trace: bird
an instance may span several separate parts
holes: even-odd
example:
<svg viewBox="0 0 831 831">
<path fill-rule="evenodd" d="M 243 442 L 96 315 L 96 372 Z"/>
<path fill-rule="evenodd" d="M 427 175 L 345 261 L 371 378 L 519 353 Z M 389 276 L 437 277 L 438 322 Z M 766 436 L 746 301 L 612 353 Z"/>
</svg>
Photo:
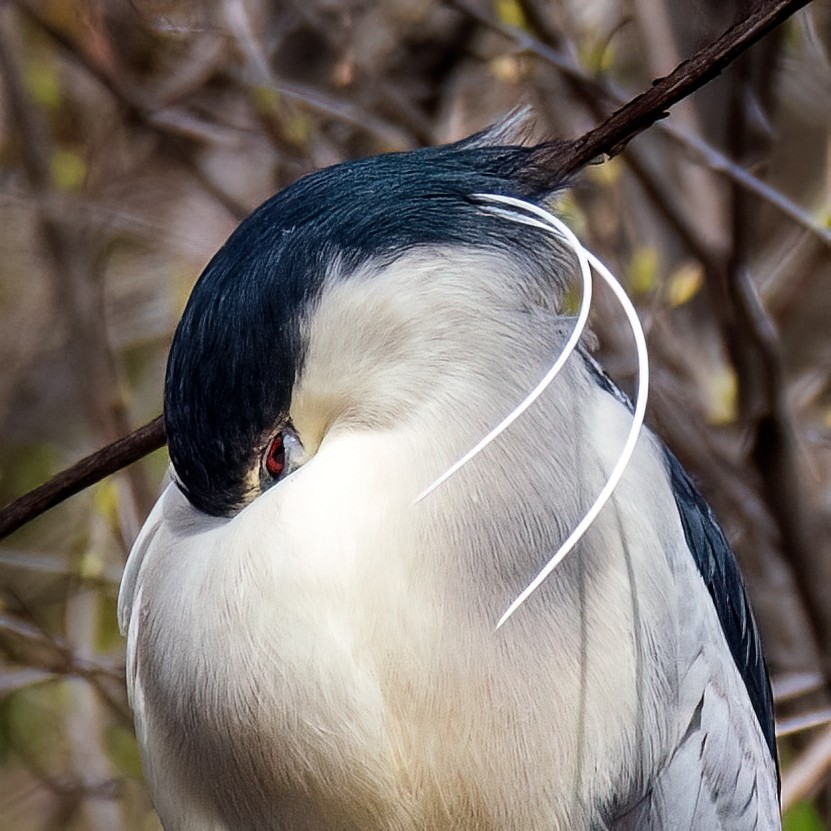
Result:
<svg viewBox="0 0 831 831">
<path fill-rule="evenodd" d="M 146 777 L 163 828 L 284 831 L 497 831 L 715 829 L 780 829 L 778 768 L 771 691 L 759 634 L 730 544 L 691 478 L 654 433 L 643 427 L 604 506 L 597 503 L 630 435 L 637 408 L 594 360 L 590 335 L 577 337 L 571 290 L 579 270 L 574 247 L 544 216 L 553 195 L 570 183 L 558 163 L 560 143 L 527 141 L 523 117 L 514 117 L 453 144 L 363 158 L 312 172 L 270 198 L 237 227 L 197 280 L 171 343 L 163 404 L 172 475 L 132 547 L 119 594 L 119 622 L 127 640 L 127 685 Z M 524 400 L 528 405 L 472 456 L 469 451 Z M 532 401 L 527 397 L 562 352 L 567 358 Z M 593 518 L 565 556 L 563 543 L 597 504 Z"/>
</svg>

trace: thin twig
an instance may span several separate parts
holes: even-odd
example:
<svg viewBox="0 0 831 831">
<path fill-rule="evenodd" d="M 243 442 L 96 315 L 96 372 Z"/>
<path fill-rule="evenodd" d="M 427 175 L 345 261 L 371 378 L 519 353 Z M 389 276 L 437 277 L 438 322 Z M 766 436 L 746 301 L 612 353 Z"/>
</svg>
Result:
<svg viewBox="0 0 831 831">
<path fill-rule="evenodd" d="M 16 0 L 22 11 L 118 100 L 138 122 L 162 132 L 181 135 L 181 120 L 159 117 L 167 106 L 148 97 L 146 93 L 125 85 L 120 78 L 107 67 L 98 62 L 49 20 L 36 5 L 20 0 Z M 302 104 L 310 110 L 354 126 L 388 146 L 403 148 L 412 145 L 411 138 L 400 128 L 384 119 L 345 100 L 309 86 L 276 78 L 269 70 L 267 77 L 261 76 L 259 81 L 285 97 Z M 189 135 L 191 130 L 186 130 L 184 134 Z"/>
<path fill-rule="evenodd" d="M 312 111 L 336 119 L 373 135 L 387 147 L 402 150 L 412 147 L 412 138 L 399 128 L 370 112 L 347 101 L 338 99 L 329 94 L 300 83 L 278 78 L 272 70 L 262 46 L 256 35 L 247 8 L 241 0 L 227 0 L 224 4 L 226 21 L 237 44 L 246 59 L 248 68 L 253 74 L 255 83 L 275 91 L 289 100 L 302 104 Z"/>
<path fill-rule="evenodd" d="M 772 678 L 771 682 L 774 699 L 778 705 L 823 689 L 823 676 L 817 672 L 792 672 L 784 675 Z"/>
<path fill-rule="evenodd" d="M 784 773 L 782 779 L 781 802 L 783 814 L 798 802 L 810 796 L 823 782 L 826 776 L 831 769 L 831 727 L 821 733 L 793 762 Z"/>
<path fill-rule="evenodd" d="M 793 222 L 807 230 L 826 246 L 831 246 L 831 230 L 823 226 L 806 210 L 779 191 L 734 162 L 700 137 L 683 131 L 667 120 L 660 125 L 663 132 L 685 148 L 693 157 L 697 157 L 711 170 L 728 178 L 748 192 L 769 204 Z"/>
<path fill-rule="evenodd" d="M 778 719 L 776 726 L 776 735 L 778 739 L 831 724 L 831 708 L 825 707 L 826 708 L 817 709 L 794 716 Z"/>
<path fill-rule="evenodd" d="M 65 640 L 48 631 L 36 618 L 27 621 L 10 614 L 0 614 L 0 639 L 5 651 L 13 656 L 21 664 L 27 658 L 31 658 L 32 653 L 40 653 L 36 669 L 57 675 L 72 675 L 85 678 L 101 676 L 119 683 L 123 677 L 123 663 L 100 660 L 92 655 L 81 655 Z"/>
<path fill-rule="evenodd" d="M 810 500 L 805 491 L 796 436 L 788 402 L 778 337 L 753 284 L 744 270 L 740 268 L 734 276 L 734 301 L 739 317 L 737 323 L 742 335 L 742 349 L 751 363 L 751 374 L 756 376 L 756 388 L 751 391 L 759 397 L 761 409 L 756 420 L 752 437 L 751 458 L 760 475 L 766 502 L 782 533 L 783 543 L 806 604 L 820 649 L 826 683 L 831 688 L 831 650 L 828 645 L 831 637 L 831 613 L 826 592 L 828 574 L 823 557 L 817 557 L 818 546 L 823 544 L 809 513 Z"/>
<path fill-rule="evenodd" d="M 16 0 L 16 4 L 24 15 L 55 42 L 67 55 L 101 85 L 127 113 L 131 120 L 162 137 L 173 139 L 174 151 L 179 147 L 175 139 L 193 138 L 192 121 L 188 130 L 169 112 L 164 116 L 165 107 L 156 106 L 147 99 L 143 92 L 125 84 L 118 74 L 91 56 L 56 26 L 35 6 L 21 0 Z M 249 211 L 205 176 L 191 157 L 179 152 L 181 160 L 194 179 L 239 222 Z M 204 140 L 209 136 L 203 131 L 199 137 Z"/>
</svg>

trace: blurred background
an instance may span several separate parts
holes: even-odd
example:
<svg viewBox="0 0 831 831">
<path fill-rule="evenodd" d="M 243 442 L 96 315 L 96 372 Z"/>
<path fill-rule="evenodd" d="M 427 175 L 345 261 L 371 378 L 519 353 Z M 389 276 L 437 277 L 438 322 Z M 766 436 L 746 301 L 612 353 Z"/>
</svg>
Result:
<svg viewBox="0 0 831 831">
<path fill-rule="evenodd" d="M 160 413 L 164 365 L 170 338 L 194 280 L 236 224 L 265 198 L 309 171 L 350 158 L 453 140 L 490 124 L 521 103 L 534 107 L 536 138 L 578 136 L 756 6 L 751 0 L 220 0 L 8 0 L 0 5 L 0 504 Z M 762 631 L 777 700 L 787 830 L 831 829 L 831 533 L 831 144 L 831 2 L 817 0 L 609 162 L 588 168 L 557 201 L 557 209 L 621 278 L 640 309 L 654 365 L 649 421 L 694 473 L 735 546 Z M 160 450 L 130 469 L 83 492 L 0 543 L 0 826 L 4 829 L 159 829 L 142 778 L 123 682 L 124 648 L 114 616 L 120 573 L 132 540 L 160 488 L 168 458 Z M 602 296 L 593 320 L 600 359 L 622 386 L 630 390 L 635 367 L 626 326 Z"/>
</svg>

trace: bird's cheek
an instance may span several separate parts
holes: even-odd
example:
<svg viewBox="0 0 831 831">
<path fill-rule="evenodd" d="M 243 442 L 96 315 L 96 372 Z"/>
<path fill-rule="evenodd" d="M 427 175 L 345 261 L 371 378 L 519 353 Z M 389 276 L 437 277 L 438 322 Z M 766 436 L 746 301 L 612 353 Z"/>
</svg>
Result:
<svg viewBox="0 0 831 831">
<path fill-rule="evenodd" d="M 274 560 L 285 563 L 295 562 L 297 568 L 319 571 L 349 569 L 369 548 L 384 518 L 398 517 L 403 522 L 412 512 L 418 484 L 413 478 L 392 474 L 401 470 L 396 461 L 401 452 L 402 443 L 391 436 L 385 437 L 370 433 L 345 431 L 327 436 L 316 455 L 294 473 L 270 488 L 246 508 L 234 521 L 251 545 L 269 548 Z"/>
</svg>

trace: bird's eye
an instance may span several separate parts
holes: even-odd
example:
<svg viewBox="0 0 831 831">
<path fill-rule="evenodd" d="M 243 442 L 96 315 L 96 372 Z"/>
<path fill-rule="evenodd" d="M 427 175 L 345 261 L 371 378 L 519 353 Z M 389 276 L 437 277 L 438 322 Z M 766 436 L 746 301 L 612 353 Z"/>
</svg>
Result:
<svg viewBox="0 0 831 831">
<path fill-rule="evenodd" d="M 277 479 L 283 474 L 286 463 L 286 453 L 283 433 L 279 432 L 273 439 L 267 453 L 265 460 L 265 466 L 269 475 L 275 479 Z"/>
</svg>

